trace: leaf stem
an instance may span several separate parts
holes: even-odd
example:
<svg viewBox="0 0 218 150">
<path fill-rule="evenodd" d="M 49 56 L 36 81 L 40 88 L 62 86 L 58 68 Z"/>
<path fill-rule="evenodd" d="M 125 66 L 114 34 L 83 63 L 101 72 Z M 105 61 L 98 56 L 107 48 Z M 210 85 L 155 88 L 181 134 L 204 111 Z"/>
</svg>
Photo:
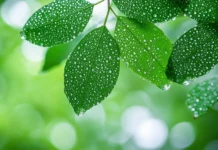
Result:
<svg viewBox="0 0 218 150">
<path fill-rule="evenodd" d="M 110 9 L 115 16 L 116 17 L 118 18 L 118 16 L 112 8 L 111 6 Z"/>
<path fill-rule="evenodd" d="M 104 25 L 105 27 L 109 16 L 110 10 L 110 0 L 107 0 L 108 4 L 108 9 L 104 23 Z"/>
<path fill-rule="evenodd" d="M 103 0 L 102 0 L 98 2 L 93 4 L 94 6 L 99 4 L 105 1 Z"/>
</svg>

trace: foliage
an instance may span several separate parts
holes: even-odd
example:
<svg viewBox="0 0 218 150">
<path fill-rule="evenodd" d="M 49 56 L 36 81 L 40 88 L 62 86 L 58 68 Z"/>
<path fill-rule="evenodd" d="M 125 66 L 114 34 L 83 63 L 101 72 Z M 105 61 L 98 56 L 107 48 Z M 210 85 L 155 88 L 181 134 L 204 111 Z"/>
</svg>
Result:
<svg viewBox="0 0 218 150">
<path fill-rule="evenodd" d="M 217 85 L 218 80 L 217 78 L 213 78 L 209 80 L 208 80 L 196 85 L 190 92 L 188 95 L 187 104 L 189 109 L 194 113 L 194 117 L 199 117 L 197 116 L 201 115 L 207 111 L 209 107 L 212 107 L 214 103 L 218 101 L 218 83 Z"/>
<path fill-rule="evenodd" d="M 77 114 L 81 113 L 95 105 L 100 102 L 103 98 L 107 97 L 114 87 L 116 83 L 119 73 L 119 68 L 120 64 L 119 59 L 119 49 L 117 44 L 105 26 L 101 27 L 93 30 L 79 43 L 70 56 L 67 61 L 65 69 L 65 92 L 74 108 L 74 109 Z"/>
<path fill-rule="evenodd" d="M 170 82 L 182 83 L 205 74 L 217 64 L 218 36 L 218 0 L 212 0 L 209 2 L 198 0 L 188 0 L 184 1 L 178 0 L 147 0 L 141 1 L 119 0 L 113 0 L 118 9 L 127 17 L 118 15 L 108 0 L 108 11 L 102 27 L 95 29 L 85 36 L 70 55 L 68 58 L 65 69 L 65 93 L 73 106 L 76 113 L 80 114 L 103 100 L 112 90 L 115 85 L 119 72 L 120 58 L 130 68 L 141 77 L 150 81 L 159 87 L 166 90 L 170 87 Z M 83 31 L 87 24 L 91 16 L 94 7 L 105 0 L 100 1 L 94 4 L 89 3 L 84 0 L 57 0 L 40 9 L 29 19 L 21 32 L 21 37 L 35 44 L 42 46 L 53 46 L 71 41 Z M 157 28 L 154 23 L 168 21 L 181 14 L 185 14 L 198 21 L 198 25 L 182 35 L 173 45 L 160 29 Z M 117 19 L 117 23 L 114 38 L 110 34 L 106 26 L 110 11 Z M 190 95 L 199 96 L 205 91 L 198 92 L 192 89 Z M 210 105 L 200 105 L 204 111 Z M 200 103 L 204 103 L 205 99 L 199 99 Z M 215 97 L 215 93 L 210 93 L 212 98 Z M 194 112 L 195 117 L 203 113 L 198 112 L 198 115 Z M 188 103 L 192 101 L 189 96 Z M 211 81 L 216 83 L 216 80 Z M 206 86 L 209 84 L 202 84 Z"/>
</svg>

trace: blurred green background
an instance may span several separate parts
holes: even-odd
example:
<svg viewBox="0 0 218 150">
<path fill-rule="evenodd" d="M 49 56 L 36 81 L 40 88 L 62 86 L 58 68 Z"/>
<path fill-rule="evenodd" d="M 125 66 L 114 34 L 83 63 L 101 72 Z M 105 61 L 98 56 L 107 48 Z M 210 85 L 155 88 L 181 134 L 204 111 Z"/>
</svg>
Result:
<svg viewBox="0 0 218 150">
<path fill-rule="evenodd" d="M 81 116 L 75 115 L 73 109 L 64 95 L 63 77 L 65 61 L 53 67 L 46 71 L 42 71 L 48 49 L 33 45 L 21 39 L 19 33 L 22 27 L 30 16 L 38 9 L 52 0 L 1 0 L 0 3 L 0 110 L 0 150 L 105 150 L 141 150 L 145 149 L 170 150 L 177 150 L 181 149 L 194 150 L 218 150 L 218 104 L 209 110 L 207 114 L 194 120 L 193 115 L 186 107 L 186 95 L 189 89 L 197 83 L 214 76 L 218 73 L 218 67 L 216 67 L 208 74 L 194 81 L 187 86 L 184 85 L 172 84 L 170 89 L 166 91 L 159 89 L 147 81 L 140 78 L 126 67 L 125 64 L 121 63 L 120 75 L 116 86 L 111 95 L 100 104 L 94 107 Z M 162 29 L 173 43 L 185 32 L 196 25 L 196 22 L 183 15 L 165 23 L 158 24 L 156 25 Z M 85 33 L 102 23 L 106 9 L 104 3 L 100 4 L 102 5 L 95 8 L 92 20 L 87 28 Z M 50 51 L 48 63 L 52 65 L 52 61 L 61 57 L 60 52 L 66 53 L 65 45 L 57 47 L 59 48 L 54 54 Z M 113 33 L 115 19 L 112 15 L 109 20 L 108 27 Z M 83 35 L 71 43 L 73 48 L 77 44 Z"/>
</svg>

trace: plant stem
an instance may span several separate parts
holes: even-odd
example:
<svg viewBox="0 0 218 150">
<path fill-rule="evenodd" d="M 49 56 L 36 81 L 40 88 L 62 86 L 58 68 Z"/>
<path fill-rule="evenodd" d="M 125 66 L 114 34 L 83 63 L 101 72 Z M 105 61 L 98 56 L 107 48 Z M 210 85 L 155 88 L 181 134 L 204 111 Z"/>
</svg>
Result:
<svg viewBox="0 0 218 150">
<path fill-rule="evenodd" d="M 118 18 L 117 14 L 115 12 L 112 8 L 111 6 L 110 9 L 115 16 L 116 17 Z"/>
<path fill-rule="evenodd" d="M 107 0 L 108 4 L 108 9 L 104 23 L 104 27 L 106 24 L 109 16 L 110 10 L 110 0 Z"/>
<path fill-rule="evenodd" d="M 94 6 L 99 4 L 103 2 L 105 0 L 102 0 L 98 2 L 93 4 Z"/>
</svg>

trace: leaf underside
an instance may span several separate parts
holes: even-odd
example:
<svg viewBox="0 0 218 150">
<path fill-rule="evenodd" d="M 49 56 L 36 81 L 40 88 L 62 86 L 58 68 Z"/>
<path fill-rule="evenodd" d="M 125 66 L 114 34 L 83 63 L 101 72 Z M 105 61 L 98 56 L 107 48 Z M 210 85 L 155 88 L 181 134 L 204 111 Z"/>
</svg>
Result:
<svg viewBox="0 0 218 150">
<path fill-rule="evenodd" d="M 153 22 L 153 23 L 166 21 L 175 17 L 182 13 L 181 9 L 176 5 L 176 3 L 171 0 L 113 0 L 115 4 L 118 8 L 121 11 L 130 18 L 132 18 L 136 19 L 141 22 Z"/>
<path fill-rule="evenodd" d="M 173 50 L 171 57 L 169 61 L 167 72 L 168 78 L 173 81 L 178 83 L 182 83 L 186 81 L 191 79 L 196 78 L 205 74 L 213 68 L 218 62 L 218 26 L 215 24 L 199 24 L 198 26 L 193 28 L 186 33 L 180 38 L 178 39 L 174 45 Z"/>
<path fill-rule="evenodd" d="M 171 52 L 172 48 L 172 44 L 170 42 L 161 30 L 154 25 L 150 23 L 142 24 L 132 19 L 129 19 L 125 17 L 119 17 L 117 23 L 115 31 L 115 38 L 120 48 L 122 60 L 135 72 L 143 78 L 149 80 L 155 84 L 159 87 L 163 89 L 170 83 L 165 73 L 167 65 Z"/>
<path fill-rule="evenodd" d="M 60 0 L 51 3 L 43 7 L 33 14 L 27 22 L 21 32 L 21 37 L 29 41 L 34 44 L 47 47 L 53 46 L 55 45 L 64 43 L 70 41 L 76 37 L 79 33 L 83 31 L 89 20 L 91 16 L 93 9 L 93 5 L 89 3 L 84 0 L 64 0 L 60 1 Z"/>
<path fill-rule="evenodd" d="M 114 87 L 116 83 L 119 73 L 120 62 L 119 57 L 120 55 L 118 46 L 116 42 L 110 34 L 106 27 L 105 26 L 92 30 L 88 35 L 85 36 L 85 37 L 76 47 L 67 61 L 65 68 L 65 75 L 64 79 L 65 85 L 65 92 L 76 113 L 79 114 L 89 109 L 95 105 L 99 103 L 109 95 Z"/>
<path fill-rule="evenodd" d="M 195 118 L 196 118 L 201 115 L 207 112 L 208 108 L 212 107 L 217 101 L 218 103 L 218 78 L 214 78 L 209 80 L 208 80 L 198 84 L 191 90 L 190 91 L 188 95 L 187 101 L 187 105 L 189 109 L 193 112 Z"/>
</svg>

